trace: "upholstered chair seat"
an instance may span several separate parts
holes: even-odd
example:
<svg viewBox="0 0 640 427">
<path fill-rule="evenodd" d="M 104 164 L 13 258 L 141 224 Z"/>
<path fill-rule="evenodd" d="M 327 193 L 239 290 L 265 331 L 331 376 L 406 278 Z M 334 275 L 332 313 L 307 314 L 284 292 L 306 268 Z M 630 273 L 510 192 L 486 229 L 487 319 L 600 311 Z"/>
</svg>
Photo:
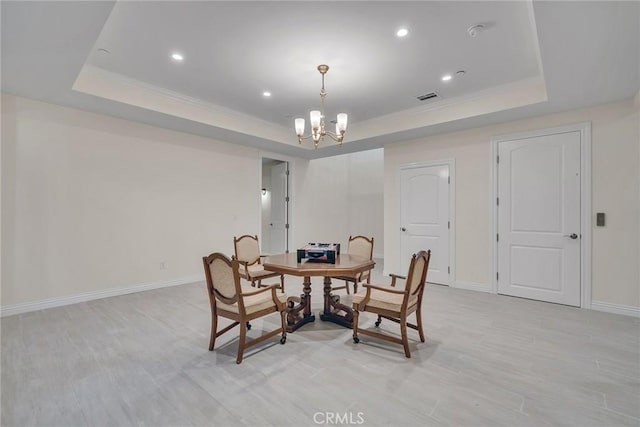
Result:
<svg viewBox="0 0 640 427">
<path fill-rule="evenodd" d="M 372 288 L 370 298 L 366 305 L 370 307 L 399 312 L 401 311 L 403 301 L 405 297 L 401 294 L 392 293 L 388 291 L 397 289 L 388 285 L 376 285 L 385 290 L 384 291 L 376 288 Z M 360 304 L 365 298 L 367 293 L 366 288 L 353 296 L 353 304 Z M 411 309 L 418 301 L 418 297 L 415 295 L 411 295 L 408 300 L 408 308 Z"/>
<path fill-rule="evenodd" d="M 269 292 L 257 294 L 244 297 L 244 308 L 247 314 L 252 314 L 270 307 L 274 306 L 274 302 Z M 238 303 L 236 302 L 232 304 L 226 304 L 219 301 L 217 305 L 220 310 L 224 310 L 235 313 L 239 313 Z M 280 304 L 286 304 L 287 300 L 287 295 L 282 293 L 277 293 L 276 296 Z M 247 293 L 255 292 L 255 288 L 248 286 L 241 286 L 242 292 Z"/>
</svg>

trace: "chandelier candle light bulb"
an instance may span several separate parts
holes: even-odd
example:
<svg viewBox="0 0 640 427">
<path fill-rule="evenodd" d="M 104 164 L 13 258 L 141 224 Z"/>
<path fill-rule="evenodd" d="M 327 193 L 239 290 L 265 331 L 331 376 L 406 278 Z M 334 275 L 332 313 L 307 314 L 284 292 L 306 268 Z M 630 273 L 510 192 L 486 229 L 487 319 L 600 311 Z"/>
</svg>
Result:
<svg viewBox="0 0 640 427">
<path fill-rule="evenodd" d="M 317 68 L 322 76 L 322 87 L 320 92 L 321 102 L 321 110 L 314 110 L 310 112 L 311 135 L 304 136 L 305 122 L 304 118 L 295 118 L 295 129 L 300 145 L 304 139 L 312 138 L 316 149 L 320 141 L 327 135 L 342 145 L 343 138 L 346 131 L 348 118 L 346 113 L 338 113 L 336 123 L 336 133 L 326 130 L 325 126 L 324 105 L 324 100 L 326 93 L 324 86 L 324 77 L 329 69 L 328 65 L 321 64 Z"/>
</svg>

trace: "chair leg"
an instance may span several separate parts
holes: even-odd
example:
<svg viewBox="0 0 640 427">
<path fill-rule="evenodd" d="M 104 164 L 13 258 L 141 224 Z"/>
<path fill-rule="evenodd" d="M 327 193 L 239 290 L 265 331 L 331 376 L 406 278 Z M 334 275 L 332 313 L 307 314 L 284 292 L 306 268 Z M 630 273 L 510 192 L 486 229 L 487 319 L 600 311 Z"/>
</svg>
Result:
<svg viewBox="0 0 640 427">
<path fill-rule="evenodd" d="M 407 318 L 405 314 L 403 317 L 402 315 L 400 320 L 401 320 L 400 324 L 402 340 L 404 349 L 405 357 L 410 358 L 411 357 L 410 352 L 408 340 L 407 329 Z"/>
<path fill-rule="evenodd" d="M 209 351 L 213 351 L 216 339 L 217 329 L 217 313 L 213 312 L 212 313 L 211 336 L 210 337 Z"/>
<path fill-rule="evenodd" d="M 245 349 L 246 339 L 246 324 L 242 322 L 240 324 L 240 335 L 238 347 L 238 351 L 236 363 L 239 364 L 242 362 L 244 349 Z"/>
<path fill-rule="evenodd" d="M 251 325 L 249 321 L 248 322 L 247 320 L 246 325 L 247 330 L 250 330 L 251 329 Z"/>
<path fill-rule="evenodd" d="M 416 312 L 416 317 L 418 329 L 419 334 L 421 342 L 425 342 L 425 340 L 423 328 L 422 323 L 421 309 L 419 306 Z"/>
<path fill-rule="evenodd" d="M 280 277 L 281 285 L 281 292 L 284 293 L 285 293 L 284 276 L 285 275 L 281 275 Z"/>
<path fill-rule="evenodd" d="M 353 340 L 355 344 L 359 343 L 358 331 L 359 311 L 357 310 L 353 310 L 353 321 L 352 325 L 353 331 Z"/>
<path fill-rule="evenodd" d="M 280 342 L 281 344 L 285 344 L 286 340 L 286 317 L 287 313 L 285 309 L 280 313 L 281 315 L 281 322 L 282 332 Z"/>
<path fill-rule="evenodd" d="M 375 323 L 375 326 L 378 327 L 380 326 L 382 319 L 381 315 L 378 315 L 377 320 Z"/>
</svg>

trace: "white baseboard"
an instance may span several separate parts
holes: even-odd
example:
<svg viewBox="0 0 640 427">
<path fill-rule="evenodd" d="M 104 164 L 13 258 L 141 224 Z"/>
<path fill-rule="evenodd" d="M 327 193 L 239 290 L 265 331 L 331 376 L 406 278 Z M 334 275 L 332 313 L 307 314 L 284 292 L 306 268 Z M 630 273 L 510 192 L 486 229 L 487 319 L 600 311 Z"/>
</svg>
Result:
<svg viewBox="0 0 640 427">
<path fill-rule="evenodd" d="M 617 314 L 625 315 L 635 317 L 640 317 L 640 307 L 629 306 L 599 301 L 591 301 L 591 309 L 594 310 Z"/>
<path fill-rule="evenodd" d="M 9 305 L 0 307 L 0 317 L 4 317 L 29 312 L 72 304 L 138 292 L 191 283 L 204 280 L 203 275 L 194 275 L 160 282 L 154 282 L 146 283 L 120 288 L 103 290 L 53 298 L 30 302 Z"/>
<path fill-rule="evenodd" d="M 491 287 L 489 284 L 485 284 L 463 281 L 455 281 L 452 287 L 460 289 L 471 290 L 480 292 L 491 293 Z"/>
</svg>

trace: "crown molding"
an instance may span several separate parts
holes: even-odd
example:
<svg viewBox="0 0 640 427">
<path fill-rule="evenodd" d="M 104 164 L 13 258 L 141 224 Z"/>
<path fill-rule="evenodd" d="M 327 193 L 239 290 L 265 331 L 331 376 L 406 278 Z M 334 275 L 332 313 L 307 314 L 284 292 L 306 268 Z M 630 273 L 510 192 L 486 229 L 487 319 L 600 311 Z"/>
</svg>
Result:
<svg viewBox="0 0 640 427">
<path fill-rule="evenodd" d="M 448 99 L 374 118 L 366 121 L 355 123 L 349 128 L 349 142 L 357 141 L 363 139 L 441 124 L 539 103 L 548 101 L 544 79 L 540 76 L 530 78 L 493 87 L 466 95 Z"/>
<path fill-rule="evenodd" d="M 196 122 L 293 146 L 298 147 L 299 145 L 291 130 L 284 127 L 231 109 L 138 80 L 94 66 L 85 64 L 71 87 L 75 91 L 178 117 Z"/>
</svg>

